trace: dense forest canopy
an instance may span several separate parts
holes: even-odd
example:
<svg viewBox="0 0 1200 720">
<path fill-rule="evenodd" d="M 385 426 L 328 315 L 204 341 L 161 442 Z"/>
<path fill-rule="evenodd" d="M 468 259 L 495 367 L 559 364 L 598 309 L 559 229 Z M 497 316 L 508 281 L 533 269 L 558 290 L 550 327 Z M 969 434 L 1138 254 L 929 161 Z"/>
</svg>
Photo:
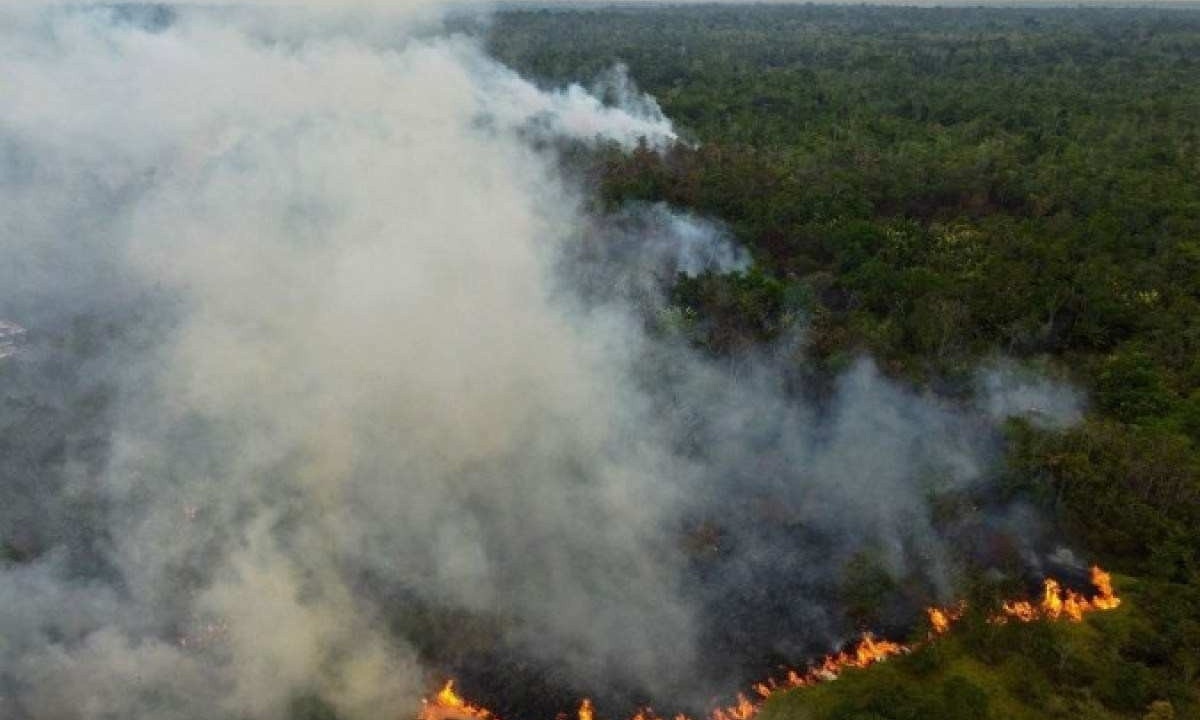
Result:
<svg viewBox="0 0 1200 720">
<path fill-rule="evenodd" d="M 717 354 L 740 353 L 803 326 L 812 382 L 868 352 L 897 377 L 952 393 L 975 362 L 1000 353 L 1067 374 L 1088 390 L 1092 402 L 1084 423 L 1063 432 L 1010 423 L 1005 492 L 1045 507 L 1082 549 L 1125 573 L 1141 594 L 1136 629 L 1109 627 L 1089 644 L 1059 637 L 996 637 L 992 628 L 962 640 L 971 647 L 932 653 L 954 672 L 942 698 L 913 697 L 919 681 L 890 674 L 931 672 L 928 658 L 912 658 L 912 668 L 882 670 L 878 687 L 845 689 L 848 699 L 828 702 L 819 717 L 978 717 L 991 693 L 994 717 L 1037 716 L 1193 716 L 1200 663 L 1200 239 L 1200 12 L 1179 9 L 802 6 L 713 6 L 509 11 L 498 16 L 487 38 L 497 57 L 546 83 L 596 75 L 619 62 L 660 104 L 689 140 L 663 151 L 611 152 L 591 161 L 590 176 L 613 207 L 630 200 L 666 201 L 725 221 L 755 257 L 748 272 L 679 279 L 673 300 L 697 330 L 696 342 Z M 1001 669 L 1002 682 L 964 666 L 979 662 Z M 964 674 L 989 688 L 985 692 L 954 686 Z M 1049 668 L 1070 662 L 1070 673 Z"/>
</svg>

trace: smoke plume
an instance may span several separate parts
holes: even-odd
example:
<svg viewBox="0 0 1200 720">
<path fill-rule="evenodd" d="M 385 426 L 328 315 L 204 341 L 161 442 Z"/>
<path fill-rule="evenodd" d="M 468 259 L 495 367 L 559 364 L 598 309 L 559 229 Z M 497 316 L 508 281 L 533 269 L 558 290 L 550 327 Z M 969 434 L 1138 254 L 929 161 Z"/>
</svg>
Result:
<svg viewBox="0 0 1200 720">
<path fill-rule="evenodd" d="M 933 592 L 949 592 L 955 567 L 929 511 L 928 497 L 980 483 L 996 446 L 994 422 L 1044 388 L 988 384 L 999 393 L 983 410 L 955 407 L 887 381 L 867 359 L 852 366 L 825 405 L 801 402 L 788 389 L 788 349 L 731 363 L 704 358 L 682 337 L 646 322 L 667 307 L 662 290 L 677 273 L 742 272 L 750 261 L 717 222 L 661 206 L 634 206 L 604 218 L 589 215 L 583 190 L 564 180 L 549 139 L 662 146 L 676 135 L 654 100 L 636 92 L 620 67 L 596 86 L 543 90 L 487 57 L 473 39 L 443 33 L 430 5 L 394 11 L 166 6 L 0 10 L 0 319 L 0 717 L 25 720 L 285 718 L 306 698 L 319 698 L 345 719 L 407 716 L 431 681 L 431 637 L 470 644 L 469 632 L 444 633 L 439 617 L 472 618 L 485 641 L 559 672 L 566 683 L 699 701 L 713 613 L 757 602 L 734 588 L 759 585 L 790 624 L 775 634 L 780 653 L 836 642 L 847 629 L 828 594 L 840 567 L 863 549 L 878 548 L 888 574 L 921 574 Z"/>
</svg>

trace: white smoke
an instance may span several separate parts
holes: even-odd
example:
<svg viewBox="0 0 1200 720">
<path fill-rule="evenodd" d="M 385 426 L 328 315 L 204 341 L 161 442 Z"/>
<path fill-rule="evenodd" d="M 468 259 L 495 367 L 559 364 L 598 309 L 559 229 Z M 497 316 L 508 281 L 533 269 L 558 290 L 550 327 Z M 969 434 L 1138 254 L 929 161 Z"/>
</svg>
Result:
<svg viewBox="0 0 1200 720">
<path fill-rule="evenodd" d="M 673 211 L 663 203 L 657 203 L 646 208 L 626 210 L 626 215 L 637 215 L 638 233 L 643 251 L 660 259 L 641 262 L 664 267 L 670 271 L 695 276 L 705 272 L 712 272 L 720 274 L 746 271 L 752 262 L 748 252 L 736 244 L 727 230 L 717 223 L 691 214 Z"/>
<path fill-rule="evenodd" d="M 480 71 L 489 76 L 483 85 L 490 118 L 508 127 L 532 126 L 549 138 L 566 137 L 588 140 L 598 139 L 615 141 L 629 149 L 644 140 L 650 147 L 662 147 L 676 139 L 676 135 L 657 102 L 651 97 L 639 92 L 628 76 L 626 67 L 618 64 L 604 76 L 591 91 L 578 84 L 572 84 L 562 90 L 543 91 L 511 71 L 489 61 Z M 606 94 L 613 104 L 603 103 Z"/>
<path fill-rule="evenodd" d="M 158 33 L 112 19 L 111 13 L 62 10 L 7 27 L 0 41 L 10 92 L 0 117 L 6 145 L 25 160 L 7 175 L 0 209 L 11 266 L 36 268 L 26 286 L 38 303 L 104 306 L 121 287 L 155 288 L 180 305 L 168 337 L 130 373 L 142 389 L 127 394 L 107 467 L 89 481 L 104 505 L 110 576 L 91 580 L 106 592 L 76 594 L 58 566 L 39 563 L 13 571 L 38 577 L 22 587 L 22 605 L 5 604 L 1 623 L 41 637 L 0 647 L 10 712 L 34 718 L 159 716 L 139 691 L 160 694 L 171 715 L 279 717 L 298 692 L 317 691 L 347 717 L 395 716 L 412 708 L 423 681 L 410 652 L 380 629 L 380 609 L 354 589 L 352 575 L 369 569 L 397 578 L 435 600 L 510 615 L 522 642 L 547 635 L 549 647 L 580 647 L 576 665 L 608 661 L 602 646 L 618 642 L 637 668 L 661 657 L 653 637 L 636 638 L 634 626 L 686 637 L 687 611 L 671 603 L 646 603 L 671 577 L 643 548 L 658 529 L 665 490 L 650 483 L 659 460 L 614 435 L 628 408 L 605 387 L 620 385 L 620 372 L 583 328 L 573 327 L 546 299 L 547 248 L 578 224 L 574 199 L 516 133 L 534 120 L 562 133 L 632 142 L 636 133 L 669 138 L 669 123 L 602 107 L 577 89 L 543 95 L 461 39 L 410 39 L 384 49 L 310 31 L 286 43 L 255 34 L 261 18 L 183 11 Z M 218 623 L 223 632 L 213 643 L 190 643 L 187 628 Z M 57 276 L 68 257 L 103 264 Z M 53 597 L 73 593 L 80 607 L 64 613 Z M 90 698 L 83 706 L 61 690 L 65 680 Z M 50 611 L 23 621 L 12 613 L 22 606 Z M 514 572 L 516 556 L 539 574 Z"/>
<path fill-rule="evenodd" d="M 566 295 L 583 297 L 587 306 L 614 302 L 620 310 L 635 306 L 645 311 L 662 310 L 664 293 L 680 274 L 696 276 L 706 273 L 732 273 L 746 271 L 752 262 L 749 253 L 735 243 L 727 229 L 717 221 L 673 209 L 664 203 L 630 204 L 619 211 L 594 219 L 587 225 L 580 241 L 569 245 L 561 258 L 560 280 L 566 284 Z"/>
<path fill-rule="evenodd" d="M 1011 417 L 1022 417 L 1036 426 L 1061 429 L 1076 424 L 1082 417 L 1084 400 L 1080 392 L 1070 385 L 1052 380 L 1043 375 L 1009 361 L 998 360 L 979 370 L 977 377 L 978 390 L 976 394 L 982 409 L 993 419 L 1002 420 Z"/>
<path fill-rule="evenodd" d="M 0 360 L 16 353 L 23 341 L 26 334 L 26 329 L 14 323 L 6 320 L 0 319 Z"/>
<path fill-rule="evenodd" d="M 393 630 L 415 605 L 453 608 L 493 620 L 506 646 L 556 666 L 577 682 L 610 680 L 655 692 L 691 678 L 701 607 L 687 590 L 691 558 L 680 552 L 679 531 L 690 517 L 742 496 L 779 497 L 781 513 L 829 537 L 833 552 L 801 548 L 789 559 L 773 557 L 767 539 L 747 530 L 748 569 L 770 562 L 803 577 L 828 576 L 833 562 L 868 541 L 884 542 L 897 574 L 916 559 L 903 542 L 915 535 L 919 556 L 942 559 L 923 499 L 929 491 L 977 481 L 990 436 L 930 399 L 893 386 L 864 361 L 842 380 L 829 409 L 788 401 L 777 358 L 730 371 L 645 331 L 637 311 L 665 275 L 744 270 L 749 259 L 717 224 L 653 205 L 594 220 L 538 138 L 659 145 L 675 137 L 661 111 L 614 70 L 603 99 L 576 87 L 544 92 L 487 58 L 474 41 L 435 32 L 423 7 L 418 15 L 279 10 L 58 8 L 6 14 L 0 28 L 4 100 L 0 105 L 0 315 L 60 342 L 6 359 L 5 430 L 18 450 L 1 458 L 0 542 L 0 717 L 39 720 L 82 718 L 282 718 L 298 696 L 320 695 L 345 719 L 404 716 L 429 683 L 410 637 Z M 587 257 L 603 260 L 606 279 L 567 299 Z"/>
</svg>

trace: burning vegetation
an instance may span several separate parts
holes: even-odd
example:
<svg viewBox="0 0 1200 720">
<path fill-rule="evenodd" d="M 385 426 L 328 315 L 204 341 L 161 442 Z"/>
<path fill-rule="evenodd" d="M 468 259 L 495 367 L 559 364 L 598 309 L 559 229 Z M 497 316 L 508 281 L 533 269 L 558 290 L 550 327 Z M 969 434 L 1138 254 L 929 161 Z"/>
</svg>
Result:
<svg viewBox="0 0 1200 720">
<path fill-rule="evenodd" d="M 437 694 L 431 699 L 423 699 L 419 720 L 467 720 L 471 719 L 480 720 L 489 720 L 494 718 L 493 714 L 484 708 L 473 705 L 464 700 L 455 690 L 455 680 L 448 680 Z M 583 717 L 582 708 L 580 714 L 580 720 L 589 720 Z"/>
<path fill-rule="evenodd" d="M 1112 587 L 1110 574 L 1097 567 L 1093 566 L 1091 570 L 1091 581 L 1097 593 L 1091 600 L 1072 590 L 1063 588 L 1059 582 L 1051 578 L 1044 579 L 1043 594 L 1040 602 L 1022 601 L 1005 602 L 1001 613 L 994 620 L 998 622 L 1004 622 L 1010 619 L 1026 622 L 1042 619 L 1056 620 L 1062 618 L 1076 622 L 1081 621 L 1085 614 L 1093 611 L 1114 609 L 1120 605 L 1120 598 L 1115 595 Z"/>
<path fill-rule="evenodd" d="M 803 670 L 790 669 L 782 676 L 754 684 L 750 693 L 738 693 L 735 703 L 712 709 L 705 720 L 750 720 L 758 714 L 766 700 L 776 693 L 835 680 L 848 669 L 865 668 L 894 656 L 911 652 L 921 644 L 908 645 L 879 638 L 866 631 L 851 648 L 827 656 Z M 1090 569 L 1090 581 L 1095 591 L 1091 598 L 1065 587 L 1056 579 L 1045 578 L 1041 599 L 1008 601 L 987 621 L 994 623 L 1049 621 L 1081 622 L 1088 613 L 1117 609 L 1121 603 L 1113 588 L 1110 574 L 1096 565 Z M 499 720 L 491 711 L 468 702 L 456 693 L 454 680 L 449 680 L 433 698 L 424 700 L 417 720 Z M 956 621 L 962 618 L 966 610 L 965 602 L 946 607 L 928 607 L 926 612 L 930 627 L 929 642 L 948 632 Z M 583 698 L 577 711 L 577 720 L 595 720 L 595 709 L 591 699 Z M 666 720 L 647 707 L 636 711 L 629 720 Z M 687 715 L 677 714 L 671 720 L 691 720 Z M 565 715 L 556 720 L 569 720 Z"/>
</svg>

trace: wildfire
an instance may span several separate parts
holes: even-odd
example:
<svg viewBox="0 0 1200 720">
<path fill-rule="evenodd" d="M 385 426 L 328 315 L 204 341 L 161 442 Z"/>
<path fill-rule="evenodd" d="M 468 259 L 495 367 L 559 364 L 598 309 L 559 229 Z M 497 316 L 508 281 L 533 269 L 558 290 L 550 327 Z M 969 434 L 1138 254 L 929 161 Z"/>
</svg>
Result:
<svg viewBox="0 0 1200 720">
<path fill-rule="evenodd" d="M 484 708 L 470 704 L 457 694 L 454 688 L 454 680 L 448 680 L 439 692 L 431 699 L 422 699 L 422 707 L 417 720 L 498 720 L 490 711 Z"/>
<path fill-rule="evenodd" d="M 1115 595 L 1112 587 L 1110 574 L 1095 566 L 1091 567 L 1091 581 L 1098 594 L 1090 599 L 1072 590 L 1063 588 L 1056 579 L 1048 578 L 1044 580 L 1042 598 L 1036 603 L 1029 601 L 1012 601 L 1003 603 L 1000 614 L 991 620 L 1001 623 L 1010 619 L 1022 622 L 1029 622 L 1040 619 L 1058 620 L 1065 619 L 1075 622 L 1081 621 L 1086 613 L 1114 609 L 1120 605 L 1121 599 Z"/>
<path fill-rule="evenodd" d="M 767 698 L 778 692 L 808 686 L 835 679 L 845 670 L 851 668 L 864 668 L 898 654 L 907 653 L 912 649 L 902 644 L 875 638 L 871 633 L 864 633 L 852 650 L 829 655 L 804 672 L 790 669 L 782 679 L 772 678 L 754 685 L 753 690 L 758 697 L 754 699 L 740 693 L 735 704 L 712 711 L 706 720 L 749 720 L 756 715 Z"/>
<path fill-rule="evenodd" d="M 772 678 L 752 685 L 752 693 L 739 693 L 734 704 L 712 710 L 704 720 L 751 720 L 758 714 L 766 700 L 777 692 L 808 686 L 836 679 L 847 669 L 864 668 L 897 655 L 911 652 L 915 647 L 875 637 L 865 632 L 853 648 L 827 656 L 804 671 L 791 669 L 781 678 Z M 1039 601 L 1012 601 L 1004 603 L 998 613 L 989 619 L 1000 624 L 1009 621 L 1064 620 L 1080 622 L 1086 613 L 1116 609 L 1122 602 L 1113 590 L 1110 574 L 1093 565 L 1090 580 L 1097 593 L 1090 598 L 1062 586 L 1057 580 L 1048 577 L 1043 584 L 1043 593 Z M 498 720 L 489 710 L 468 703 L 454 691 L 454 681 L 450 679 L 432 699 L 423 700 L 418 720 Z M 930 640 L 947 632 L 966 611 L 965 602 L 947 608 L 931 607 L 925 610 L 931 626 Z M 584 698 L 577 710 L 578 720 L 595 720 L 595 709 L 591 700 Z M 629 720 L 664 720 L 649 708 L 641 708 Z M 672 720 L 692 720 L 685 715 L 676 715 Z"/>
<path fill-rule="evenodd" d="M 947 607 L 940 607 L 932 606 L 925 609 L 930 624 L 931 636 L 941 635 L 947 632 L 953 623 L 957 621 L 965 614 L 967 604 L 963 601 L 953 606 Z"/>
<path fill-rule="evenodd" d="M 926 611 L 934 634 L 943 634 L 948 631 L 952 620 L 948 612 L 944 608 L 930 607 Z"/>
</svg>

